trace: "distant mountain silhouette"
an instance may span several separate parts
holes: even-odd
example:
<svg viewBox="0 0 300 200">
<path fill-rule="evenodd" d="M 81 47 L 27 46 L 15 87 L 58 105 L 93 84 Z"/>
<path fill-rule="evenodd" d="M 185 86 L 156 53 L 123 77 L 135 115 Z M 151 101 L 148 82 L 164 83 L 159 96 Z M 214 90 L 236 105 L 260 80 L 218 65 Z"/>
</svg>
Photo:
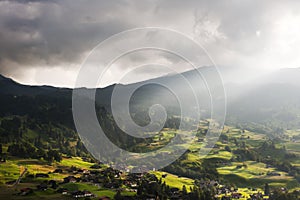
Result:
<svg viewBox="0 0 300 200">
<path fill-rule="evenodd" d="M 70 93 L 71 91 L 70 89 L 62 88 L 58 88 L 50 86 L 35 86 L 23 85 L 19 83 L 18 83 L 11 79 L 0 75 L 0 94 L 19 95 L 33 96 L 38 95 L 55 95 L 61 93 L 61 94 L 66 93 Z"/>
<path fill-rule="evenodd" d="M 290 69 L 283 69 L 273 73 L 268 74 L 253 81 L 244 83 L 233 83 L 230 79 L 235 72 L 235 68 L 220 69 L 222 75 L 225 80 L 224 83 L 227 94 L 228 106 L 228 117 L 234 117 L 244 121 L 253 121 L 266 120 L 275 116 L 279 115 L 278 113 L 286 112 L 291 113 L 293 109 L 300 109 L 300 68 Z M 175 94 L 186 97 L 185 98 L 181 106 L 190 106 L 190 99 L 194 98 L 194 94 L 200 100 L 201 108 L 209 113 L 210 107 L 210 95 L 202 78 L 199 72 L 211 83 L 210 86 L 214 87 L 214 81 L 218 79 L 215 75 L 215 70 L 211 67 L 204 67 L 197 70 L 186 71 L 181 74 L 173 74 L 141 82 L 126 85 L 116 84 L 103 88 L 96 88 L 96 103 L 106 107 L 110 111 L 112 93 L 116 88 L 120 89 L 121 97 L 126 94 L 133 88 L 140 88 L 134 92 L 130 102 L 133 105 L 137 105 L 136 110 L 139 106 L 147 109 L 153 104 L 160 104 L 173 109 L 180 106 Z M 42 96 L 54 98 L 67 98 L 71 103 L 72 93 L 73 89 L 50 87 L 52 86 L 31 86 L 23 85 L 3 76 L 0 76 L 0 95 L 25 96 Z M 117 104 L 122 105 L 123 98 L 116 99 Z M 90 90 L 92 89 L 78 88 L 76 90 Z M 168 87 L 169 86 L 177 91 L 170 91 Z M 158 85 L 163 83 L 166 87 Z M 193 94 L 192 88 L 196 92 Z M 294 113 L 293 116 L 298 116 Z"/>
</svg>

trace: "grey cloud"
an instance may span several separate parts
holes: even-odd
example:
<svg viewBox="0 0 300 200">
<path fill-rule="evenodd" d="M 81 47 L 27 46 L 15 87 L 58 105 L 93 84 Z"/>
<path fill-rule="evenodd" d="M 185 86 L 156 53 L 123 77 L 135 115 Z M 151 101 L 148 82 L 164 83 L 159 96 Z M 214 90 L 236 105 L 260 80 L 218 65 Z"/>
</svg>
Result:
<svg viewBox="0 0 300 200">
<path fill-rule="evenodd" d="M 1 16 L 0 22 L 1 32 L 0 46 L 1 60 L 5 59 L 12 60 L 22 65 L 47 65 L 51 68 L 51 65 L 56 65 L 60 63 L 76 62 L 80 61 L 83 53 L 90 50 L 100 41 L 111 35 L 120 31 L 130 26 L 125 22 L 113 19 L 101 19 L 102 13 L 107 15 L 106 7 L 97 8 L 98 16 L 94 13 L 82 12 L 82 4 L 72 3 L 77 5 L 70 6 L 70 2 L 52 3 L 52 1 L 42 3 L 35 1 L 30 5 L 21 5 L 17 2 L 6 2 L 7 5 L 1 5 L 0 9 L 16 9 L 25 14 L 19 13 L 10 13 Z M 93 19 L 101 18 L 99 21 L 93 21 Z M 23 3 L 29 1 L 21 1 Z M 32 14 L 36 11 L 36 14 Z"/>
<path fill-rule="evenodd" d="M 14 78 L 27 78 L 26 69 L 41 70 L 45 68 L 60 67 L 68 68 L 75 65 L 79 66 L 89 51 L 100 42 L 112 35 L 124 30 L 137 27 L 158 26 L 177 30 L 192 37 L 204 46 L 217 63 L 223 65 L 263 65 L 268 62 L 269 55 L 287 62 L 294 54 L 289 55 L 289 59 L 277 52 L 266 53 L 266 49 L 273 48 L 273 44 L 277 44 L 275 40 L 279 40 L 284 34 L 278 35 L 275 22 L 289 15 L 298 16 L 300 1 L 271 1 L 247 0 L 242 2 L 237 0 L 221 1 L 215 1 L 193 0 L 189 1 L 175 0 L 134 1 L 126 0 L 92 0 L 88 1 L 84 0 L 15 0 L 13 1 L 0 1 L 0 72 L 9 75 L 18 75 Z M 137 55 L 125 60 L 118 70 L 121 71 L 127 68 L 128 63 L 133 62 L 147 60 L 144 55 Z M 175 63 L 180 63 L 166 54 L 161 54 L 162 57 Z M 278 65 L 282 64 L 274 59 L 269 65 Z M 295 38 L 296 44 L 300 44 L 299 38 Z M 298 30 L 294 30 L 294 37 Z M 174 41 L 175 45 L 181 46 Z M 279 45 L 274 47 L 280 49 Z"/>
</svg>

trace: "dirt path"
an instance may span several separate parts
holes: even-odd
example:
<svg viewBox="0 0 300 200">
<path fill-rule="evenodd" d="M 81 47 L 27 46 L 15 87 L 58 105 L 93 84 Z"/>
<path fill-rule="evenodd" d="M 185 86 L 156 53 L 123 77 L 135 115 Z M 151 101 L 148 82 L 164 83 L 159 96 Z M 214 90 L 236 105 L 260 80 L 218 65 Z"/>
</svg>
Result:
<svg viewBox="0 0 300 200">
<path fill-rule="evenodd" d="M 15 186 L 20 183 L 20 182 L 24 175 L 28 170 L 26 167 L 24 170 L 16 181 L 12 186 Z"/>
</svg>

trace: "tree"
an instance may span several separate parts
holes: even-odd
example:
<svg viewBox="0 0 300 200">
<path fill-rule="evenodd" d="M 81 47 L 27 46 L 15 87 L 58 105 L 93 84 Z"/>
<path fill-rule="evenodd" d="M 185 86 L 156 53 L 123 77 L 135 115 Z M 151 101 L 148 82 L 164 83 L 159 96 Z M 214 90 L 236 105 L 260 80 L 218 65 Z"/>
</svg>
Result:
<svg viewBox="0 0 300 200">
<path fill-rule="evenodd" d="M 122 198 L 122 196 L 120 190 L 118 190 L 114 197 L 115 200 L 121 200 Z"/>
<path fill-rule="evenodd" d="M 50 162 L 56 161 L 59 162 L 62 160 L 62 157 L 57 150 L 49 150 L 47 153 L 45 160 L 49 161 Z"/>
<path fill-rule="evenodd" d="M 182 189 L 182 193 L 185 197 L 187 194 L 187 190 L 185 185 L 183 185 Z"/>
<path fill-rule="evenodd" d="M 270 189 L 268 183 L 266 183 L 264 189 L 264 194 L 268 196 L 270 193 Z"/>
<path fill-rule="evenodd" d="M 231 152 L 231 148 L 229 146 L 225 146 L 225 151 Z"/>
<path fill-rule="evenodd" d="M 2 144 L 0 142 L 0 156 L 2 153 Z"/>
</svg>

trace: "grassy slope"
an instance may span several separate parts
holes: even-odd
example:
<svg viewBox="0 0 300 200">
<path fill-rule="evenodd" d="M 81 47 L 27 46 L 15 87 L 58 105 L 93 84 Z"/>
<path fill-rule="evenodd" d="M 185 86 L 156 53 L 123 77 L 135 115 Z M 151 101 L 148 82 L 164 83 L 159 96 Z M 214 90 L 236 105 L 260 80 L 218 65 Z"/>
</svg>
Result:
<svg viewBox="0 0 300 200">
<path fill-rule="evenodd" d="M 248 186 L 256 187 L 260 187 L 262 188 L 265 183 L 269 183 L 271 186 L 284 187 L 292 188 L 299 187 L 299 183 L 292 177 L 287 175 L 287 173 L 279 171 L 273 168 L 266 168 L 266 165 L 263 163 L 259 163 L 251 161 L 244 162 L 247 166 L 247 168 L 236 169 L 238 165 L 242 165 L 243 163 L 236 162 L 232 162 L 231 165 L 218 168 L 218 172 L 227 180 L 236 184 L 240 187 L 250 187 Z M 245 133 L 238 129 L 230 127 L 227 127 L 228 133 L 226 133 L 229 138 L 235 138 L 239 141 L 245 141 L 246 144 L 251 147 L 256 147 L 266 140 L 264 135 L 262 134 L 251 132 L 246 130 Z M 277 172 L 281 174 L 281 176 L 267 176 L 266 173 L 268 172 Z M 227 144 L 232 150 L 237 148 L 234 143 L 230 142 Z M 283 145 L 286 145 L 288 150 L 289 150 L 288 142 Z M 221 156 L 218 156 L 218 154 L 215 154 L 216 157 L 225 158 Z M 298 149 L 293 146 L 294 148 L 293 150 Z"/>
<path fill-rule="evenodd" d="M 187 189 L 187 191 L 190 191 L 190 187 L 194 185 L 193 184 L 194 180 L 187 178 L 183 177 L 179 177 L 175 175 L 169 173 L 158 171 L 153 171 L 155 172 L 150 172 L 156 175 L 158 179 L 162 179 L 162 182 L 164 182 L 171 187 L 173 187 L 177 188 L 182 189 L 183 185 L 185 185 Z M 164 174 L 168 175 L 164 178 L 162 178 L 162 175 Z"/>
<path fill-rule="evenodd" d="M 292 188 L 299 187 L 299 184 L 290 176 L 283 172 L 278 171 L 273 168 L 266 168 L 265 164 L 261 163 L 257 163 L 252 161 L 246 161 L 245 163 L 248 167 L 246 168 L 236 169 L 238 165 L 242 165 L 244 163 L 234 162 L 230 165 L 218 168 L 218 171 L 222 177 L 226 180 L 235 184 L 240 187 L 258 187 L 263 188 L 265 183 L 270 183 L 271 186 L 276 186 Z M 257 147 L 261 145 L 266 140 L 266 136 L 263 134 L 251 132 L 246 130 L 243 133 L 240 129 L 229 127 L 225 127 L 225 130 L 224 130 L 229 138 L 229 143 L 225 144 L 220 141 L 216 143 L 217 148 L 214 148 L 204 159 L 216 159 L 228 161 L 235 156 L 232 153 L 224 150 L 225 146 L 229 146 L 233 150 L 239 148 L 232 142 L 233 137 L 239 141 L 244 141 L 248 146 L 253 147 Z M 182 162 L 187 163 L 201 163 L 201 160 L 198 154 L 197 150 L 199 150 L 203 147 L 201 142 L 195 142 L 189 147 L 193 152 L 188 154 L 187 159 Z M 174 136 L 174 131 L 165 130 L 163 133 L 162 141 L 169 140 Z M 169 184 L 170 186 L 182 188 L 181 181 L 176 181 L 176 177 L 170 179 Z M 282 176 L 266 176 L 267 172 L 279 172 Z M 156 172 L 160 179 L 162 172 Z M 159 142 L 158 138 L 155 142 Z"/>
<path fill-rule="evenodd" d="M 82 169 L 89 169 L 94 163 L 84 162 L 81 158 L 76 157 L 72 158 L 64 158 L 61 163 L 54 163 L 50 165 L 46 162 L 34 159 L 26 159 L 28 160 L 14 158 L 13 160 L 9 160 L 5 163 L 0 163 L 0 199 L 19 199 L 30 199 L 34 198 L 51 199 L 67 199 L 70 197 L 58 194 L 53 190 L 49 189 L 45 191 L 36 191 L 32 194 L 25 197 L 16 195 L 20 190 L 22 188 L 30 187 L 35 188 L 41 182 L 45 180 L 53 180 L 62 181 L 65 176 L 72 175 L 67 173 L 61 174 L 57 174 L 51 173 L 58 167 L 66 168 L 68 167 L 75 166 Z M 67 188 L 71 190 L 88 190 L 95 194 L 99 197 L 100 196 L 108 196 L 112 198 L 115 195 L 116 191 L 98 187 L 89 183 L 69 183 L 61 186 Z M 20 171 L 26 167 L 29 173 L 33 174 L 40 173 L 49 173 L 50 178 L 36 178 L 33 180 L 25 183 L 21 183 L 13 187 L 3 184 L 8 181 L 12 181 L 17 179 L 20 175 Z M 123 194 L 130 195 L 135 195 L 131 192 L 124 191 Z"/>
<path fill-rule="evenodd" d="M 252 186 L 257 187 L 263 188 L 263 187 L 265 183 L 269 183 L 270 185 L 277 186 L 285 187 L 290 184 L 292 184 L 290 186 L 294 185 L 294 181 L 293 177 L 289 176 L 284 172 L 277 171 L 276 169 L 272 168 L 266 168 L 264 163 L 259 163 L 251 161 L 246 161 L 248 162 L 241 163 L 237 162 L 233 162 L 231 166 L 227 166 L 218 168 L 218 172 L 222 175 L 227 179 L 235 183 L 239 183 L 238 185 L 242 187 Z M 277 172 L 281 174 L 281 176 L 267 176 L 268 171 L 269 172 Z M 237 166 L 242 164 L 246 164 L 247 165 L 246 169 L 245 167 L 238 169 Z"/>
<path fill-rule="evenodd" d="M 264 164 L 251 161 L 247 161 L 243 163 L 233 162 L 227 166 L 219 167 L 218 171 L 224 179 L 239 186 L 241 191 L 249 187 L 256 187 L 263 188 L 264 183 L 268 183 L 272 186 L 276 186 L 292 188 L 296 188 L 300 186 L 294 179 L 283 172 L 279 172 L 282 176 L 267 176 L 266 172 L 278 172 L 275 168 L 266 168 Z M 5 163 L 0 163 L 0 182 L 2 183 L 17 179 L 20 172 L 20 166 L 28 168 L 29 173 L 46 173 L 51 172 L 58 167 L 68 167 L 75 166 L 84 169 L 89 169 L 92 163 L 86 162 L 79 158 L 64 158 L 61 163 L 56 163 L 49 165 L 43 161 L 30 159 L 28 160 L 9 160 Z M 226 133 L 231 139 L 235 138 L 241 141 L 245 141 L 247 145 L 255 147 L 266 139 L 264 135 L 246 131 L 243 133 L 238 129 L 227 127 L 228 133 Z M 219 159 L 229 161 L 234 155 L 230 152 L 224 151 L 225 146 L 229 146 L 232 150 L 237 148 L 233 142 L 229 141 L 227 145 L 221 142 L 217 143 L 218 148 L 214 148 L 212 152 L 205 159 Z M 164 182 L 171 187 L 176 187 L 181 189 L 184 184 L 189 191 L 190 186 L 193 186 L 193 180 L 168 174 L 166 178 L 161 178 Z M 114 196 L 115 191 L 99 188 L 93 185 L 80 183 L 81 184 L 70 184 L 66 187 L 76 187 L 82 190 L 87 189 L 100 196 Z M 201 149 L 202 145 L 200 142 L 196 142 L 191 145 L 191 147 L 194 152 L 188 154 L 186 162 L 193 163 L 201 163 L 201 160 L 198 156 L 197 150 Z M 170 140 L 174 135 L 174 130 L 165 130 L 162 134 L 162 139 L 157 138 L 155 142 L 160 143 L 164 143 Z M 54 174 L 50 173 L 50 179 L 60 180 L 68 174 Z M 298 144 L 287 142 L 286 143 L 287 149 L 293 149 L 294 151 L 298 151 Z M 160 179 L 165 172 L 157 171 L 153 173 Z M 243 168 L 237 169 L 237 165 L 247 164 L 247 168 Z M 0 195 L 8 191 L 14 190 L 13 188 L 9 188 L 9 190 L 1 190 Z M 38 196 L 44 195 L 43 192 L 39 193 L 34 194 Z M 47 196 L 54 196 L 58 194 L 44 194 Z M 295 161 L 295 165 L 300 164 L 300 162 Z M 50 189 L 47 193 L 51 193 Z M 24 186 L 23 183 L 19 186 Z M 248 194 L 247 191 L 242 191 Z M 299 134 L 294 132 L 293 134 Z"/>
</svg>

